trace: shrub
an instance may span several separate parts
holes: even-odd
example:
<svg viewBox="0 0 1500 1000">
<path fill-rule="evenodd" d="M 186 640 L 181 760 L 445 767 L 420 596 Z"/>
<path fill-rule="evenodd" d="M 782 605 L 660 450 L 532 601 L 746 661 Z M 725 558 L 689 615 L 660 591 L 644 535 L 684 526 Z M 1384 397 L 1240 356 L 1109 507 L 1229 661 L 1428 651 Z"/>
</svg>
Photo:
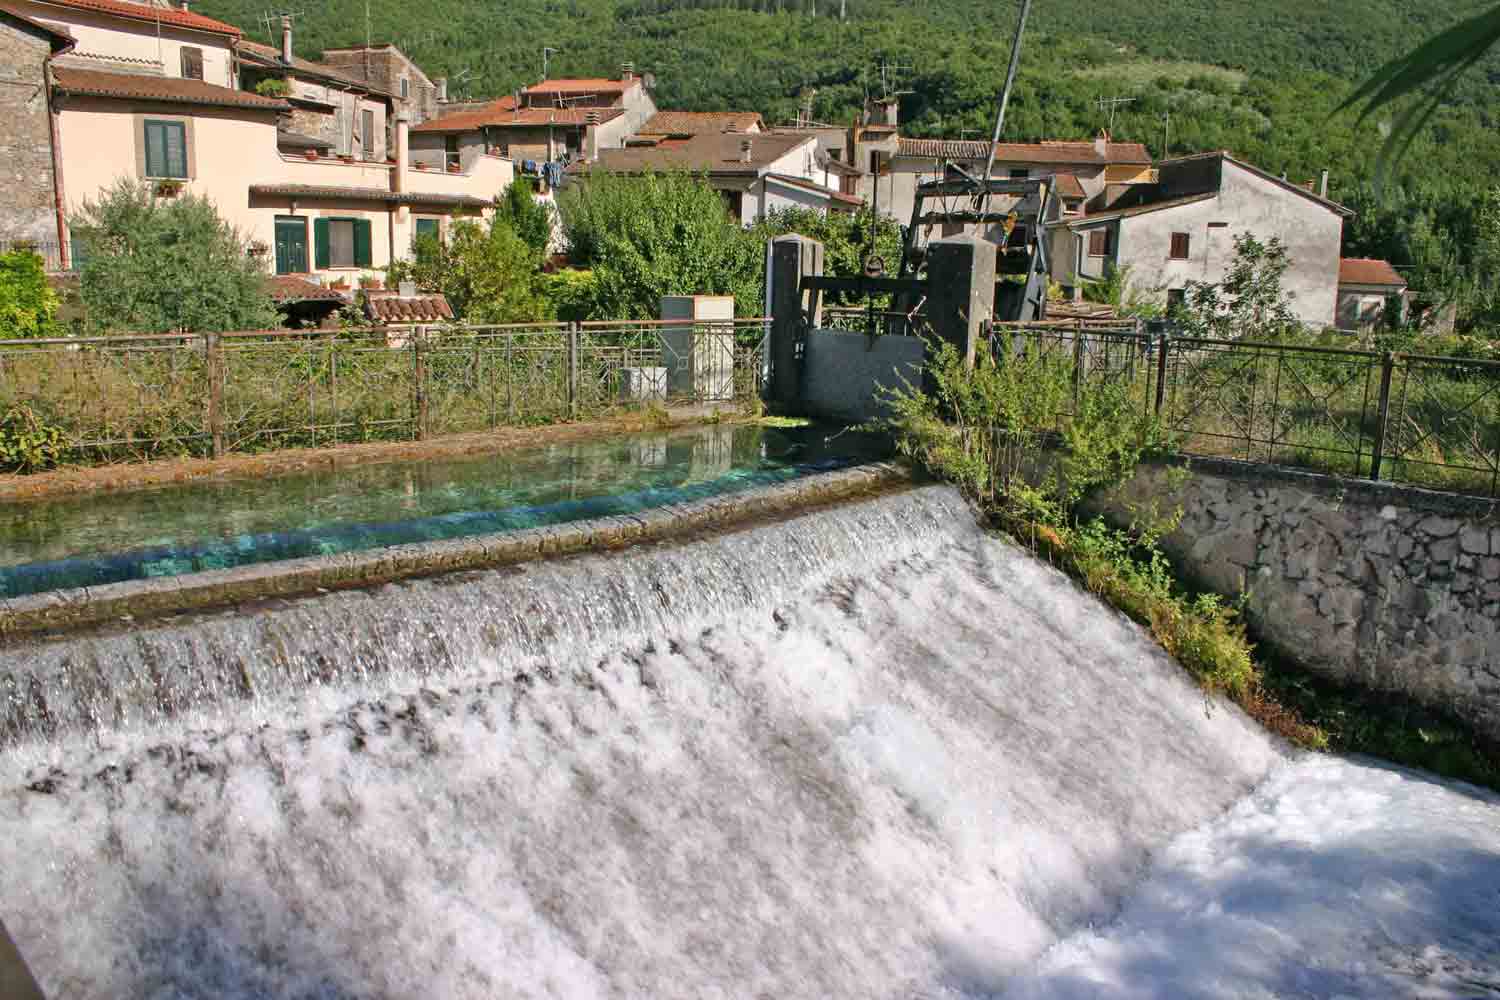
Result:
<svg viewBox="0 0 1500 1000">
<path fill-rule="evenodd" d="M 21 248 L 0 254 L 0 337 L 17 338 L 47 336 L 53 334 L 59 303 L 58 297 L 47 281 L 41 257 L 30 249 Z"/>
<path fill-rule="evenodd" d="M 67 450 L 66 440 L 63 431 L 58 427 L 45 422 L 25 403 L 12 404 L 0 420 L 0 467 L 6 471 L 28 473 L 53 467 L 60 462 Z"/>
</svg>

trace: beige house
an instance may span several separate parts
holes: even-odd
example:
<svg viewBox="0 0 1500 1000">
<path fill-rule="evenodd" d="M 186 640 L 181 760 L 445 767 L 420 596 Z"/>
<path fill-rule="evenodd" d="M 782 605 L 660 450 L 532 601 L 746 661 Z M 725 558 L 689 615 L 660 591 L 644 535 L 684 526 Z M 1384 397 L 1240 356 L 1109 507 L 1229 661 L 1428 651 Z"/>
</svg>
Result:
<svg viewBox="0 0 1500 1000">
<path fill-rule="evenodd" d="M 407 252 L 418 233 L 442 233 L 457 218 L 483 216 L 515 175 L 509 159 L 479 154 L 453 170 L 420 170 L 407 156 L 408 125 L 399 119 L 385 134 L 391 99 L 374 88 L 340 80 L 335 71 L 244 43 L 238 29 L 177 7 L 154 7 L 117 0 L 3 0 L 10 15 L 0 23 L 18 39 L 31 36 L 46 80 L 42 91 L 50 116 L 48 157 L 57 167 L 48 181 L 57 231 L 65 236 L 70 215 L 124 178 L 145 183 L 161 199 L 187 192 L 207 198 L 238 229 L 269 272 L 352 286 Z M 292 123 L 317 88 L 340 90 L 340 97 L 315 112 L 339 124 L 345 156 L 324 154 L 322 146 L 287 145 Z M 288 100 L 237 88 L 235 65 L 280 73 L 294 88 Z M 68 267 L 70 254 L 64 245 L 54 266 Z"/>
</svg>

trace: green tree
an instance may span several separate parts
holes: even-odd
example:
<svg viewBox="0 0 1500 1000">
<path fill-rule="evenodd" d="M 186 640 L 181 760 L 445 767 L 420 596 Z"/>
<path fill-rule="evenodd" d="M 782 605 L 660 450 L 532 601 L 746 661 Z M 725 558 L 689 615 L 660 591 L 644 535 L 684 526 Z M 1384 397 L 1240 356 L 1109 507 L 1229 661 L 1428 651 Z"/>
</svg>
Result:
<svg viewBox="0 0 1500 1000">
<path fill-rule="evenodd" d="M 569 187 L 559 197 L 559 212 L 574 262 L 593 271 L 595 286 L 594 316 L 611 319 L 657 318 L 662 297 L 672 295 L 715 294 L 735 296 L 737 312 L 746 316 L 760 311 L 764 245 L 729 218 L 723 200 L 703 179 L 682 173 L 648 174 L 634 178 L 600 173 Z"/>
<path fill-rule="evenodd" d="M 84 251 L 79 287 L 90 325 L 99 330 L 153 333 L 176 331 L 219 331 L 268 328 L 277 324 L 277 315 L 265 289 L 265 276 L 259 264 L 247 255 L 245 239 L 220 216 L 210 201 L 190 195 L 168 200 L 156 198 L 148 187 L 122 179 L 96 202 L 87 202 L 73 223 L 74 240 Z"/>
<path fill-rule="evenodd" d="M 1263 243 L 1250 232 L 1234 236 L 1235 255 L 1223 281 L 1218 283 L 1188 282 L 1184 298 L 1185 304 L 1178 316 L 1195 335 L 1224 339 L 1273 340 L 1297 327 L 1298 322 L 1289 305 L 1292 295 L 1282 289 L 1282 279 L 1293 261 L 1277 237 Z"/>
<path fill-rule="evenodd" d="M 412 259 L 393 262 L 388 269 L 388 280 L 393 287 L 405 280 L 412 280 L 422 289 L 444 293 L 459 319 L 472 324 L 522 323 L 544 320 L 551 315 L 549 304 L 543 293 L 535 253 L 508 224 L 497 217 L 488 226 L 470 221 L 457 222 L 446 244 L 430 236 L 416 240 Z"/>
<path fill-rule="evenodd" d="M 549 207 L 535 198 L 535 187 L 531 178 L 517 177 L 496 202 L 495 220 L 508 226 L 532 249 L 539 259 L 546 256 L 552 236 L 552 219 Z"/>
<path fill-rule="evenodd" d="M 851 277 L 863 275 L 865 263 L 872 251 L 871 209 L 867 206 L 854 213 L 825 213 L 814 209 L 797 207 L 773 211 L 752 229 L 759 242 L 763 242 L 785 234 L 794 233 L 818 240 L 824 247 L 824 273 L 832 276 Z M 889 275 L 894 276 L 899 269 L 903 242 L 903 227 L 883 215 L 874 222 L 873 251 L 884 263 Z"/>
<path fill-rule="evenodd" d="M 52 334 L 59 303 L 58 297 L 47 281 L 41 257 L 29 249 L 19 248 L 0 254 L 0 337 L 38 337 Z"/>
</svg>

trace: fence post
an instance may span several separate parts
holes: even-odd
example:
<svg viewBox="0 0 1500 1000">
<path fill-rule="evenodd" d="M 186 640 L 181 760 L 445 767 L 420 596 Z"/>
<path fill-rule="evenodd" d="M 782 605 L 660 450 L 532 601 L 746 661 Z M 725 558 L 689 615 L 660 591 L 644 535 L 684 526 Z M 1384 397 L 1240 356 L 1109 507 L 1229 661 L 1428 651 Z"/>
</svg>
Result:
<svg viewBox="0 0 1500 1000">
<path fill-rule="evenodd" d="M 1074 413 L 1077 414 L 1081 400 L 1081 394 L 1083 378 L 1083 369 L 1085 357 L 1083 338 L 1083 324 L 1081 319 L 1075 319 L 1073 326 L 1074 339 L 1073 346 L 1073 360 L 1072 383 Z"/>
<path fill-rule="evenodd" d="M 1372 480 L 1380 480 L 1382 460 L 1388 423 L 1390 391 L 1396 354 L 1387 350 L 1382 357 L 1382 368 L 1378 407 L 1370 474 Z"/>
<path fill-rule="evenodd" d="M 568 367 L 567 376 L 567 399 L 570 419 L 576 419 L 578 415 L 578 365 L 579 343 L 579 324 L 575 321 L 568 324 L 567 358 Z"/>
<path fill-rule="evenodd" d="M 413 327 L 412 334 L 413 356 L 413 376 L 415 395 L 415 439 L 425 440 L 428 433 L 428 403 L 424 344 L 425 336 L 425 327 Z"/>
<path fill-rule="evenodd" d="M 1167 362 L 1171 335 L 1164 333 L 1159 337 L 1156 379 L 1154 412 L 1159 418 L 1164 407 L 1167 372 Z"/>
<path fill-rule="evenodd" d="M 210 332 L 205 335 L 205 360 L 208 384 L 207 415 L 208 430 L 211 440 L 212 457 L 221 458 L 224 452 L 223 421 L 223 397 L 224 369 L 220 333 Z"/>
</svg>

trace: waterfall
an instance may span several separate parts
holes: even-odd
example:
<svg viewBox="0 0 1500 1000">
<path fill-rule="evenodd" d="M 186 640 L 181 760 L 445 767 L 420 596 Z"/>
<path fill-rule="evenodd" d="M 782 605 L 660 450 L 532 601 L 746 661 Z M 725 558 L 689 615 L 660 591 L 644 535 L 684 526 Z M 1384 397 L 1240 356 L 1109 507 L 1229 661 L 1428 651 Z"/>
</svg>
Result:
<svg viewBox="0 0 1500 1000">
<path fill-rule="evenodd" d="M 927 487 L 694 541 L 343 593 L 6 650 L 0 676 L 12 676 L 0 759 L 0 913 L 50 997 L 986 997 L 1018 984 L 1058 993 L 1091 981 L 1062 959 L 1085 954 L 1102 977 L 1124 945 L 1075 937 L 1122 918 L 1158 932 L 1157 911 L 1130 899 L 1187 860 L 1214 856 L 1214 830 L 1300 764 L 1235 709 L 1203 695 L 1142 631 L 1015 546 L 985 533 L 950 488 Z"/>
</svg>

